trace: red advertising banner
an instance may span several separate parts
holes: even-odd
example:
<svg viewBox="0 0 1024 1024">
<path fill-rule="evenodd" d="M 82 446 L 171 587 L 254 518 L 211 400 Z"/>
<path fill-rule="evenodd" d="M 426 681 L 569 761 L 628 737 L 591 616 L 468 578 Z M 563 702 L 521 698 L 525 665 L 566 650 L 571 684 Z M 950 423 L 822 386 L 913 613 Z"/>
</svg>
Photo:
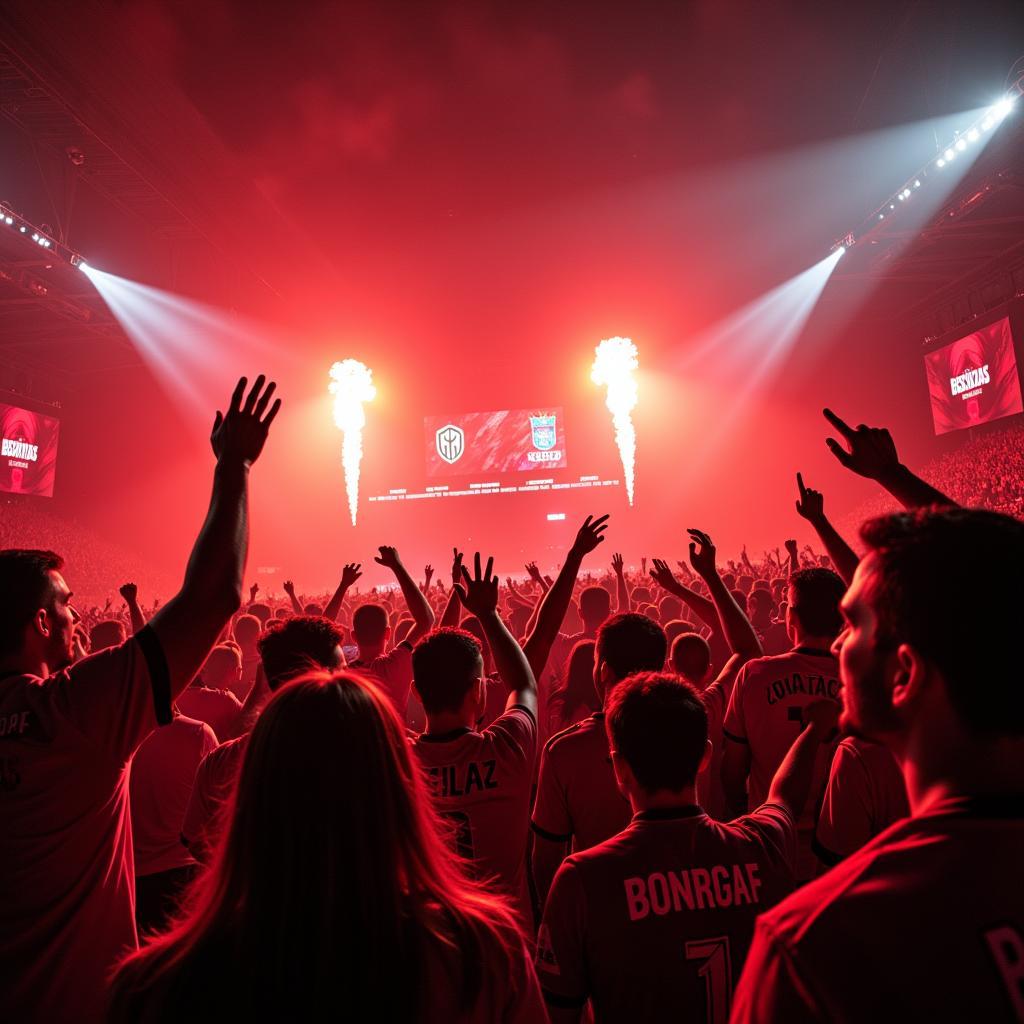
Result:
<svg viewBox="0 0 1024 1024">
<path fill-rule="evenodd" d="M 428 476 L 475 474 L 483 476 L 493 476 L 516 471 L 543 472 L 567 467 L 562 408 L 543 410 L 510 410 L 425 417 L 426 464 Z"/>
<path fill-rule="evenodd" d="M 12 405 L 0 402 L 0 491 L 49 497 L 53 495 L 59 434 L 59 420 Z"/>
<path fill-rule="evenodd" d="M 1024 411 L 1020 382 L 1009 319 L 1004 318 L 969 335 L 926 355 L 925 365 L 935 431 L 937 435 L 977 425 Z"/>
</svg>

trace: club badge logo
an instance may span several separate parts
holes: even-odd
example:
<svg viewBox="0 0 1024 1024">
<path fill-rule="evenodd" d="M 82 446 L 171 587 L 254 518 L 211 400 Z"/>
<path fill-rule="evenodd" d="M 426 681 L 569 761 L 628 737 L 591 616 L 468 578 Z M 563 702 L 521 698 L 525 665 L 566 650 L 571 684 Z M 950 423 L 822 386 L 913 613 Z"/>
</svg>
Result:
<svg viewBox="0 0 1024 1024">
<path fill-rule="evenodd" d="M 556 445 L 556 416 L 530 416 L 532 436 L 532 442 L 535 449 L 542 451 L 548 451 Z"/>
<path fill-rule="evenodd" d="M 456 463 L 464 453 L 465 437 L 462 429 L 452 424 L 448 424 L 436 431 L 435 439 L 436 450 L 440 458 L 449 465 Z"/>
</svg>

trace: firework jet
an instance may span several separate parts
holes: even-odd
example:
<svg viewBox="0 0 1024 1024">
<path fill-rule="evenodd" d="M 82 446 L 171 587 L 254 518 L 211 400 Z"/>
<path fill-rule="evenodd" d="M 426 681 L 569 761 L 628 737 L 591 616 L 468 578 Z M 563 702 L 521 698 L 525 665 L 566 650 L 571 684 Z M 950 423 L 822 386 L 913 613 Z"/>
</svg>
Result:
<svg viewBox="0 0 1024 1024">
<path fill-rule="evenodd" d="M 372 381 L 372 371 L 362 363 L 352 358 L 333 364 L 330 370 L 329 392 L 334 396 L 334 422 L 343 434 L 342 458 L 350 513 L 353 527 L 356 523 L 358 504 L 358 490 L 362 449 L 362 432 L 365 425 L 364 403 L 373 399 L 377 393 Z"/>
<path fill-rule="evenodd" d="M 602 340 L 595 350 L 595 357 L 591 373 L 593 383 L 606 386 L 606 406 L 612 414 L 615 437 L 623 467 L 629 504 L 634 505 L 634 478 L 636 447 L 636 436 L 631 414 L 638 402 L 638 388 L 632 372 L 638 369 L 638 351 L 631 339 L 618 337 Z"/>
</svg>

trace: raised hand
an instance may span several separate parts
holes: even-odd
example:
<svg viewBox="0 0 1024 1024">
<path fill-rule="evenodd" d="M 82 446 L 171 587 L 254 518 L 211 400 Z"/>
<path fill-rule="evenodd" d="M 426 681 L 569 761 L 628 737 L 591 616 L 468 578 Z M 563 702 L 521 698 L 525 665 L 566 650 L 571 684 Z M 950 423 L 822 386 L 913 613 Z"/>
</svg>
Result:
<svg viewBox="0 0 1024 1024">
<path fill-rule="evenodd" d="M 498 601 L 498 578 L 493 573 L 493 557 L 488 558 L 485 571 L 481 574 L 481 556 L 478 551 L 474 557 L 474 574 L 471 578 L 468 570 L 462 565 L 462 582 L 454 585 L 462 604 L 467 611 L 481 619 L 496 612 Z"/>
<path fill-rule="evenodd" d="M 126 603 L 131 604 L 137 602 L 137 585 L 134 583 L 125 583 L 119 588 L 119 592 Z"/>
<path fill-rule="evenodd" d="M 687 532 L 691 538 L 689 546 L 689 556 L 692 567 L 702 578 L 706 579 L 713 575 L 717 575 L 716 562 L 716 550 L 709 535 L 697 529 L 689 528 Z"/>
<path fill-rule="evenodd" d="M 652 563 L 653 567 L 650 571 L 649 575 L 660 587 L 671 592 L 677 581 L 674 576 L 666 561 L 657 558 L 653 558 Z"/>
<path fill-rule="evenodd" d="M 536 562 L 530 562 L 525 565 L 525 568 L 530 578 L 540 583 L 542 578 L 536 563 Z"/>
<path fill-rule="evenodd" d="M 804 724 L 812 726 L 814 734 L 822 741 L 829 739 L 835 732 L 841 708 L 840 704 L 830 699 L 824 698 L 812 701 L 802 707 L 801 717 Z"/>
<path fill-rule="evenodd" d="M 791 539 L 785 542 L 785 549 L 790 558 L 793 559 L 797 558 L 799 553 L 797 543 L 795 540 Z"/>
<path fill-rule="evenodd" d="M 612 556 L 612 563 L 611 561 L 613 572 L 618 576 L 623 576 L 624 568 L 623 556 L 619 553 L 614 553 Z"/>
<path fill-rule="evenodd" d="M 341 579 L 341 584 L 342 588 L 348 590 L 361 576 L 361 563 L 349 563 L 344 566 Z"/>
<path fill-rule="evenodd" d="M 393 570 L 397 569 L 401 564 L 399 556 L 396 548 L 392 546 L 380 546 L 379 549 L 380 554 L 374 559 L 376 563 Z"/>
<path fill-rule="evenodd" d="M 285 593 L 291 597 L 294 597 L 295 591 L 294 585 L 293 581 L 285 580 L 282 584 Z"/>
<path fill-rule="evenodd" d="M 869 427 L 861 423 L 855 430 L 828 408 L 822 410 L 825 417 L 841 435 L 849 447 L 849 451 L 833 438 L 826 438 L 826 444 L 842 465 L 853 472 L 870 479 L 881 480 L 899 467 L 899 460 L 895 444 L 888 429 Z"/>
<path fill-rule="evenodd" d="M 603 534 L 607 528 L 607 521 L 610 516 L 606 514 L 596 519 L 589 515 L 580 528 L 572 548 L 572 552 L 581 557 L 595 550 L 604 539 Z"/>
<path fill-rule="evenodd" d="M 796 510 L 800 516 L 812 523 L 819 522 L 824 519 L 824 501 L 822 493 L 818 491 L 805 486 L 802 478 L 802 474 L 798 472 L 797 477 L 799 492 L 799 498 L 796 502 Z"/>
<path fill-rule="evenodd" d="M 256 379 L 248 395 L 243 398 L 247 381 L 244 377 L 239 380 L 235 388 L 226 414 L 217 411 L 211 435 L 211 445 L 218 461 L 237 461 L 244 465 L 250 465 L 259 457 L 265 443 L 269 429 L 280 408 L 281 399 L 275 399 L 268 413 L 267 409 L 277 385 L 272 382 L 264 388 L 265 378 L 261 373 Z"/>
<path fill-rule="evenodd" d="M 453 548 L 453 560 L 451 572 L 452 578 L 452 585 L 455 586 L 461 583 L 462 577 L 463 561 L 464 555 L 457 548 Z"/>
<path fill-rule="evenodd" d="M 647 561 L 647 557 L 641 557 L 641 572 L 644 573 L 646 572 Z"/>
<path fill-rule="evenodd" d="M 256 596 L 260 589 L 258 583 L 253 583 L 250 587 L 249 595 L 249 599 L 250 603 L 255 601 Z"/>
</svg>

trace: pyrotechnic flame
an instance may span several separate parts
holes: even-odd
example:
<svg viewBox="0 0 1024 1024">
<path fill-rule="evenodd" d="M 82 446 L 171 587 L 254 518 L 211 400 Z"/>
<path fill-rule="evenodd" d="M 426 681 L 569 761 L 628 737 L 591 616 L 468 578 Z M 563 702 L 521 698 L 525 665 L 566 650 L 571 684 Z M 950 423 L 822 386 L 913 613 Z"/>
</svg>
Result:
<svg viewBox="0 0 1024 1024">
<path fill-rule="evenodd" d="M 638 401 L 638 388 L 632 372 L 638 369 L 638 350 L 630 338 L 614 337 L 601 341 L 595 350 L 595 358 L 592 368 L 591 375 L 593 383 L 606 386 L 606 406 L 612 414 L 615 437 L 623 467 L 629 504 L 633 506 L 636 445 L 636 435 L 631 414 Z"/>
<path fill-rule="evenodd" d="M 350 513 L 353 527 L 356 523 L 358 505 L 358 491 L 362 450 L 362 432 L 366 422 L 362 403 L 373 400 L 377 392 L 372 382 L 372 371 L 362 363 L 351 358 L 331 365 L 329 391 L 334 397 L 334 422 L 343 433 L 342 458 Z"/>
</svg>

